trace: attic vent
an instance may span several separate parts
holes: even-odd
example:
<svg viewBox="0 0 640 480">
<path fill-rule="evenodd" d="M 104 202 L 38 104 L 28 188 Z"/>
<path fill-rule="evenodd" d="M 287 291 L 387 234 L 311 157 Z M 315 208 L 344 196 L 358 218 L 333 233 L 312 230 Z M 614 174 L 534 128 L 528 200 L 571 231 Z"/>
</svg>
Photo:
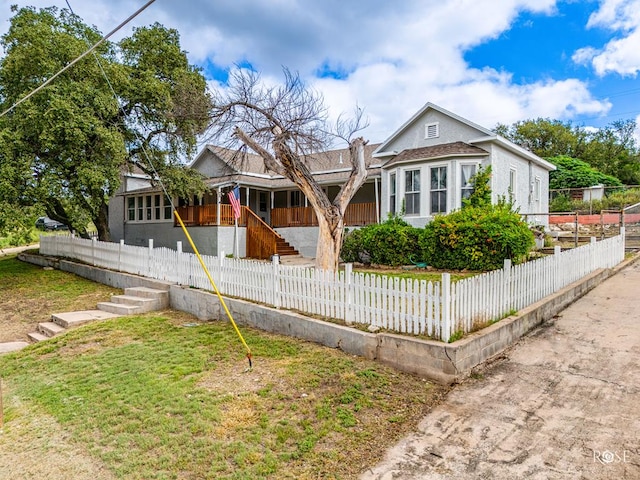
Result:
<svg viewBox="0 0 640 480">
<path fill-rule="evenodd" d="M 425 125 L 425 137 L 426 139 L 437 138 L 439 137 L 439 123 L 430 123 Z"/>
</svg>

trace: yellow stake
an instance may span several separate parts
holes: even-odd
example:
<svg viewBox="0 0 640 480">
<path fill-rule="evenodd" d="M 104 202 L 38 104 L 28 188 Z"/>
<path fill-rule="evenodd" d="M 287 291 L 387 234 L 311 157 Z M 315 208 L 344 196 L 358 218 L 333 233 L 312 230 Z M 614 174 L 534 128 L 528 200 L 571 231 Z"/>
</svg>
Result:
<svg viewBox="0 0 640 480">
<path fill-rule="evenodd" d="M 252 367 L 251 350 L 245 341 L 232 316 L 208 269 L 201 256 L 176 209 L 174 210 L 174 214 L 187 238 L 198 260 L 209 280 L 224 309 L 236 332 L 242 343 L 246 349 L 250 368 Z"/>
</svg>

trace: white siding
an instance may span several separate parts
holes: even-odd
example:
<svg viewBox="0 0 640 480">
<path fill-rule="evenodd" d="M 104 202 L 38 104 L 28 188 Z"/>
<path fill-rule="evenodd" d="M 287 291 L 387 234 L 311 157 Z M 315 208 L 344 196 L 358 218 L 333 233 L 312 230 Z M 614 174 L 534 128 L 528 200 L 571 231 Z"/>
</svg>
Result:
<svg viewBox="0 0 640 480">
<path fill-rule="evenodd" d="M 466 142 L 486 135 L 485 133 L 437 111 L 433 110 L 429 110 L 416 120 L 414 124 L 407 128 L 400 137 L 394 140 L 385 150 L 400 152 L 404 150 L 455 142 L 461 141 Z M 425 125 L 434 123 L 439 123 L 439 136 L 435 138 L 425 139 Z"/>
</svg>

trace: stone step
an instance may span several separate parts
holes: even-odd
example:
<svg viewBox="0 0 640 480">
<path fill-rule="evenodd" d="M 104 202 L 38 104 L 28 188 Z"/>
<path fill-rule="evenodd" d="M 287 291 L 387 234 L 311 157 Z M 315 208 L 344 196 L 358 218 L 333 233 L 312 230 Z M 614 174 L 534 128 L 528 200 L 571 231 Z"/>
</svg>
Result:
<svg viewBox="0 0 640 480">
<path fill-rule="evenodd" d="M 138 296 L 124 295 L 115 295 L 111 297 L 111 303 L 134 306 L 138 307 L 137 313 L 150 312 L 161 308 L 161 299 L 155 298 L 147 298 Z"/>
<path fill-rule="evenodd" d="M 47 340 L 51 338 L 39 332 L 32 332 L 27 334 L 28 339 L 33 343 L 37 343 L 41 341 Z"/>
<path fill-rule="evenodd" d="M 129 287 L 124 290 L 124 295 L 127 296 L 147 298 L 155 299 L 159 301 L 157 309 L 165 309 L 169 307 L 169 294 L 168 290 L 163 290 L 146 287 Z"/>
<path fill-rule="evenodd" d="M 15 341 L 9 342 L 0 343 L 0 354 L 8 353 L 18 351 L 28 346 L 29 344 L 28 342 L 20 341 Z"/>
<path fill-rule="evenodd" d="M 71 312 L 53 314 L 51 317 L 52 321 L 65 328 L 71 328 L 88 323 L 93 321 L 119 317 L 120 315 L 101 310 L 87 310 L 83 311 Z"/>
<path fill-rule="evenodd" d="M 52 337 L 60 333 L 65 332 L 66 328 L 61 326 L 54 322 L 43 322 L 38 324 L 37 329 L 38 332 L 48 337 Z"/>
<path fill-rule="evenodd" d="M 140 313 L 140 307 L 136 305 L 121 304 L 117 303 L 109 302 L 100 302 L 96 305 L 98 309 L 109 313 L 120 315 L 134 315 Z"/>
</svg>

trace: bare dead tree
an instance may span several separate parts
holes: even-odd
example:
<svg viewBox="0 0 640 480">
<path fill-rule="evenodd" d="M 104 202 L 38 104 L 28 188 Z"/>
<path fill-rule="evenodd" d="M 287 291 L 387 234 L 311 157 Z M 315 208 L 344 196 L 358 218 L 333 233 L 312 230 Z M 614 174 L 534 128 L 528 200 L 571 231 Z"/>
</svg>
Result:
<svg viewBox="0 0 640 480">
<path fill-rule="evenodd" d="M 319 223 L 319 235 L 316 256 L 316 267 L 333 271 L 337 269 L 344 229 L 343 217 L 348 204 L 367 177 L 364 153 L 365 140 L 361 137 L 353 138 L 356 133 L 366 126 L 361 109 L 357 108 L 353 118 L 347 119 L 341 116 L 333 129 L 328 128 L 326 108 L 321 94 L 305 86 L 298 75 L 284 69 L 285 82 L 281 85 L 267 86 L 263 84 L 259 75 L 253 71 L 237 69 L 230 76 L 228 89 L 214 96 L 211 127 L 212 135 L 219 141 L 223 139 L 237 143 L 236 148 L 247 147 L 262 158 L 267 169 L 292 181 L 305 195 L 315 212 Z M 342 139 L 349 144 L 351 173 L 332 202 L 314 178 L 305 160 L 308 155 L 326 151 L 337 139 Z"/>
</svg>

